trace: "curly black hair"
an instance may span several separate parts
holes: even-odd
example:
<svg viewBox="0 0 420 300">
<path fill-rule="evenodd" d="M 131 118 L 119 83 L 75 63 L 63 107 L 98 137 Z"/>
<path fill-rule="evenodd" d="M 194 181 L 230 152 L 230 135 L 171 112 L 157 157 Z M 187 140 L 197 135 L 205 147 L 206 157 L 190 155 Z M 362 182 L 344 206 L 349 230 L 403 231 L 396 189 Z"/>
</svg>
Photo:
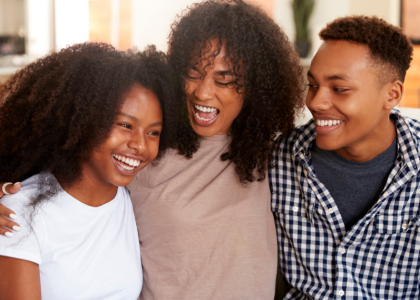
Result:
<svg viewBox="0 0 420 300">
<path fill-rule="evenodd" d="M 325 28 L 320 31 L 319 35 L 322 40 L 342 40 L 366 45 L 370 51 L 370 55 L 374 65 L 378 70 L 377 74 L 381 86 L 386 83 L 398 79 L 403 82 L 411 61 L 413 52 L 413 47 L 410 41 L 400 28 L 392 25 L 377 17 L 357 16 L 349 16 L 336 19 L 328 24 Z"/>
<path fill-rule="evenodd" d="M 163 112 L 164 124 L 160 141 L 160 154 L 170 146 L 173 126 L 168 118 L 173 100 L 177 96 L 173 85 L 175 80 L 172 70 L 168 64 L 164 53 L 156 51 L 155 46 L 150 46 L 143 52 L 118 51 L 108 44 L 98 43 L 85 43 L 71 46 L 38 60 L 15 73 L 0 89 L 0 182 L 9 181 L 21 181 L 37 173 L 54 174 L 60 181 L 61 186 L 69 187 L 82 178 L 82 162 L 88 161 L 93 150 L 100 146 L 108 137 L 112 129 L 116 115 L 124 101 L 125 95 L 134 85 L 139 84 L 155 93 L 159 99 Z"/>
<path fill-rule="evenodd" d="M 268 162 L 272 160 L 271 151 L 272 144 L 280 132 L 286 135 L 293 129 L 296 112 L 303 107 L 304 83 L 299 58 L 291 42 L 278 25 L 259 8 L 239 0 L 211 0 L 191 5 L 173 24 L 169 39 L 168 60 L 179 76 L 180 84 L 185 84 L 189 68 L 202 62 L 202 57 L 210 40 L 218 40 L 218 50 L 207 58 L 214 57 L 220 52 L 221 47 L 225 47 L 226 55 L 225 59 L 231 62 L 232 70 L 236 75 L 236 92 L 244 94 L 244 103 L 240 114 L 234 121 L 229 133 L 231 140 L 228 151 L 221 156 L 222 161 L 231 160 L 235 165 L 235 169 L 241 183 L 264 180 Z M 186 95 L 180 99 L 182 116 L 177 129 L 177 148 L 180 154 L 190 158 L 200 145 L 199 138 L 189 124 Z M 244 70 L 242 76 L 240 70 L 241 66 Z M 211 66 L 211 62 L 207 59 L 207 63 Z"/>
</svg>

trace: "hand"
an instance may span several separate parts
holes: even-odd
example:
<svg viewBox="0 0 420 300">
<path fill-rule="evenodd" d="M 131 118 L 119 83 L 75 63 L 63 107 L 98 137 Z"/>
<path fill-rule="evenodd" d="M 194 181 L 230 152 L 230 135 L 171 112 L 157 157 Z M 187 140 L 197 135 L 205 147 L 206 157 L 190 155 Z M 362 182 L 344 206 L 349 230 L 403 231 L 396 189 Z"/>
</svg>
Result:
<svg viewBox="0 0 420 300">
<path fill-rule="evenodd" d="M 19 191 L 21 187 L 21 183 L 19 181 L 18 183 L 12 184 L 10 184 L 5 187 L 6 191 L 10 194 L 14 194 L 18 192 Z M 0 183 L 0 198 L 4 196 L 4 194 L 2 190 L 4 183 Z"/>
<path fill-rule="evenodd" d="M 0 235 L 4 235 L 10 237 L 14 236 L 13 235 L 13 231 L 20 231 L 21 229 L 18 223 L 15 222 L 11 220 L 13 220 L 17 218 L 15 212 L 9 209 L 5 206 L 1 204 L 0 205 Z M 8 193 L 12 194 L 16 193 L 20 190 L 21 186 L 21 182 L 13 185 L 9 185 L 5 188 Z M 3 183 L 0 183 L 0 199 L 4 194 L 1 190 Z"/>
</svg>

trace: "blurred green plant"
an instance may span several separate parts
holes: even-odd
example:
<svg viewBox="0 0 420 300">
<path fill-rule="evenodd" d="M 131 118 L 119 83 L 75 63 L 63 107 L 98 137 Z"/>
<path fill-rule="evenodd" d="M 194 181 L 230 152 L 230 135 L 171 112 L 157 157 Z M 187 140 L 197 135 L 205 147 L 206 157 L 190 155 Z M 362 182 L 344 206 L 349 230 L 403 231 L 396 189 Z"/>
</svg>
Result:
<svg viewBox="0 0 420 300">
<path fill-rule="evenodd" d="M 298 41 L 309 41 L 309 35 L 310 35 L 308 23 L 311 15 L 313 11 L 315 0 L 292 0 L 291 5 L 292 5 L 295 27 L 296 31 L 295 40 Z"/>
</svg>

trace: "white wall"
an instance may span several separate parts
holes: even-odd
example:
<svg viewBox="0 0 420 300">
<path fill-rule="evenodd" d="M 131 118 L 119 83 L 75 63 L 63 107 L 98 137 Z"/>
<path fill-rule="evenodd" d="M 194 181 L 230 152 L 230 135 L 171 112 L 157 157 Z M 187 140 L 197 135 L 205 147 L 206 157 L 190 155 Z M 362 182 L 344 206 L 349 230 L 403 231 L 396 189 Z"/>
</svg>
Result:
<svg viewBox="0 0 420 300">
<path fill-rule="evenodd" d="M 88 0 L 54 0 L 55 22 L 55 45 L 57 50 L 76 43 L 82 43 L 89 40 L 89 4 Z"/>
<path fill-rule="evenodd" d="M 27 54 L 32 58 L 36 58 L 45 55 L 54 48 L 53 25 L 54 18 L 52 9 L 54 0 L 26 0 L 25 3 L 26 27 L 27 47 Z"/>
<path fill-rule="evenodd" d="M 151 44 L 155 44 L 160 51 L 167 51 L 167 39 L 170 32 L 170 26 L 175 20 L 175 16 L 181 13 L 185 8 L 193 3 L 197 2 L 197 0 L 156 0 L 150 1 L 132 0 L 132 44 L 140 50 L 143 50 L 146 45 Z"/>
</svg>

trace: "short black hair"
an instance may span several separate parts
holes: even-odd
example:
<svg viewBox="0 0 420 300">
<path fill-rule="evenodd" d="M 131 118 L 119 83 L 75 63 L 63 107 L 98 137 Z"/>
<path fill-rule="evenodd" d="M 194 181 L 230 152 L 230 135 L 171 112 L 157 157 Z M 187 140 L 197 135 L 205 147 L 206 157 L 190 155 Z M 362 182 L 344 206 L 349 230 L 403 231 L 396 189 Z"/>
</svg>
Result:
<svg viewBox="0 0 420 300">
<path fill-rule="evenodd" d="M 321 39 L 325 41 L 332 40 L 342 40 L 366 45 L 369 49 L 371 58 L 375 66 L 378 70 L 378 75 L 381 85 L 397 79 L 404 83 L 406 72 L 410 65 L 412 59 L 413 47 L 410 41 L 400 28 L 392 25 L 377 17 L 357 16 L 349 16 L 336 19 L 328 24 L 325 28 L 320 31 L 319 35 Z"/>
<path fill-rule="evenodd" d="M 221 160 L 231 160 L 235 165 L 235 169 L 241 182 L 251 182 L 255 180 L 264 180 L 268 162 L 272 160 L 271 145 L 280 132 L 286 135 L 293 130 L 296 111 L 303 107 L 304 82 L 299 58 L 293 45 L 280 27 L 264 12 L 260 8 L 240 0 L 209 0 L 191 5 L 173 24 L 169 39 L 168 60 L 180 77 L 180 84 L 185 84 L 189 68 L 199 63 L 204 63 L 200 60 L 210 40 L 216 40 L 218 49 L 211 57 L 217 55 L 223 45 L 225 46 L 226 58 L 231 62 L 232 71 L 236 73 L 236 87 L 238 92 L 244 94 L 244 103 L 240 114 L 234 121 L 229 133 L 231 140 L 228 151 L 221 156 Z M 178 127 L 178 149 L 180 154 L 191 157 L 199 146 L 199 138 L 189 123 L 186 95 L 180 101 L 183 115 Z M 244 69 L 244 76 L 239 71 L 241 65 Z"/>
</svg>

